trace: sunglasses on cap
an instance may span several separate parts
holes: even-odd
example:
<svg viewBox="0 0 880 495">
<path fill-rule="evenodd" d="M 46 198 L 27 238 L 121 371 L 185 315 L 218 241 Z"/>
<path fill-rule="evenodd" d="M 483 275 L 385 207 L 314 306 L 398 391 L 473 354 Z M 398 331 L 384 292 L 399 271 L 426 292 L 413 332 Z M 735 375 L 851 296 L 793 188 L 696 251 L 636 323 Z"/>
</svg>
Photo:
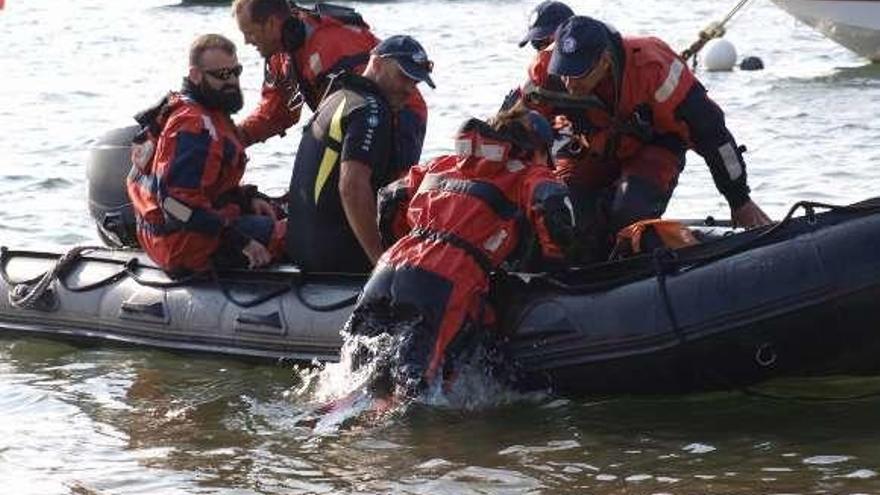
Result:
<svg viewBox="0 0 880 495">
<path fill-rule="evenodd" d="M 380 55 L 381 58 L 394 58 L 398 60 L 404 59 L 408 62 L 410 62 L 430 73 L 432 72 L 434 65 L 433 61 L 427 59 L 409 52 L 392 52 Z"/>
<path fill-rule="evenodd" d="M 219 80 L 227 80 L 233 77 L 239 77 L 243 70 L 242 64 L 238 64 L 231 67 L 227 67 L 209 70 L 203 69 L 205 73 Z"/>
</svg>

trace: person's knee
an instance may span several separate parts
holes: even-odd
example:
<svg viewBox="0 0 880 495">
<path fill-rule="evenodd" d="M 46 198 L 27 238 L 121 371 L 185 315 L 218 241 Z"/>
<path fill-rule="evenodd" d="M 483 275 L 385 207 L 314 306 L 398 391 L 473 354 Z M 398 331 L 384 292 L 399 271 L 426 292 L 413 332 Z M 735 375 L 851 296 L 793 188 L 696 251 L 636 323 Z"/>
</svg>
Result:
<svg viewBox="0 0 880 495">
<path fill-rule="evenodd" d="M 639 176 L 626 176 L 621 179 L 616 188 L 610 211 L 610 227 L 614 233 L 636 221 L 661 217 L 665 211 L 672 190 L 665 190 L 653 181 Z"/>
</svg>

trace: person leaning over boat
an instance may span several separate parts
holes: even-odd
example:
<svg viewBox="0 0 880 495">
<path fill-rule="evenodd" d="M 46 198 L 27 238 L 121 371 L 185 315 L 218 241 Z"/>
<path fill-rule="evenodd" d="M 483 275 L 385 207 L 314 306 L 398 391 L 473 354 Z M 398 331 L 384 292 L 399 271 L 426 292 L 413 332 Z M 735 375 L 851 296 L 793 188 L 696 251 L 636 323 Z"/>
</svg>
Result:
<svg viewBox="0 0 880 495">
<path fill-rule="evenodd" d="M 319 3 L 313 11 L 290 6 L 286 0 L 236 0 L 233 5 L 233 11 L 246 43 L 254 45 L 265 59 L 265 76 L 260 105 L 239 126 L 245 146 L 263 141 L 275 135 L 284 135 L 286 130 L 298 122 L 303 103 L 315 112 L 328 89 L 332 78 L 342 72 L 362 73 L 370 56 L 370 51 L 380 42 L 361 17 L 351 8 Z M 427 108 L 420 92 L 416 90 L 411 94 L 406 103 L 395 111 L 399 129 L 395 137 L 395 159 L 405 167 L 419 162 L 426 130 Z"/>
<path fill-rule="evenodd" d="M 243 67 L 238 63 L 235 45 L 225 37 L 215 34 L 198 36 L 192 44 L 189 55 L 189 70 L 180 92 L 171 92 L 160 103 L 135 117 L 143 127 L 133 146 L 133 166 L 126 185 L 135 211 L 139 244 L 159 266 L 173 274 L 205 270 L 213 266 L 263 266 L 282 254 L 286 223 L 276 219 L 274 210 L 257 192 L 255 186 L 240 186 L 246 163 L 244 149 L 230 115 L 241 109 L 243 101 L 238 79 Z"/>
<path fill-rule="evenodd" d="M 423 166 L 412 167 L 407 175 L 382 189 L 379 196 L 379 223 L 385 245 L 394 244 L 384 253 L 368 281 L 346 327 L 347 334 L 373 336 L 410 324 L 413 334 L 397 336 L 400 345 L 390 371 L 397 393 L 411 396 L 455 370 L 455 357 L 481 337 L 482 329 L 493 321 L 492 311 L 487 305 L 490 273 L 503 264 L 525 262 L 529 252 L 546 263 L 538 267 L 519 264 L 519 270 L 562 266 L 564 252 L 574 236 L 574 215 L 566 188 L 547 165 L 553 136 L 549 123 L 539 114 L 519 105 L 502 112 L 487 123 L 473 118 L 464 123 L 456 136 L 455 155 L 437 157 Z"/>
<path fill-rule="evenodd" d="M 368 273 L 382 252 L 376 222 L 376 190 L 400 176 L 404 169 L 393 157 L 393 137 L 398 128 L 394 121 L 394 112 L 408 100 L 421 80 L 434 88 L 430 73 L 433 66 L 422 46 L 412 37 L 399 35 L 388 38 L 374 48 L 363 75 L 344 73 L 335 79 L 329 95 L 325 98 L 305 128 L 296 156 L 289 191 L 289 229 L 286 243 L 288 256 L 304 270 Z"/>
<path fill-rule="evenodd" d="M 557 171 L 570 187 L 574 196 L 583 198 L 604 189 L 611 191 L 609 220 L 611 234 L 639 220 L 660 217 L 665 210 L 685 162 L 685 152 L 690 148 L 702 156 L 708 164 L 716 186 L 730 206 L 734 223 L 745 228 L 768 224 L 771 220 L 751 198 L 742 151 L 725 124 L 724 114 L 686 65 L 663 41 L 653 37 L 623 37 L 609 25 L 585 15 L 570 18 L 558 28 L 548 73 L 559 76 L 570 95 L 593 102 L 592 107 L 579 112 L 573 121 L 574 131 L 582 136 L 580 150 L 569 148 L 570 153 L 557 163 Z"/>
<path fill-rule="evenodd" d="M 502 108 L 507 108 L 521 100 L 531 109 L 538 111 L 550 120 L 562 111 L 556 107 L 557 100 L 565 99 L 567 94 L 560 78 L 549 74 L 547 70 L 552 53 L 556 30 L 560 24 L 574 15 L 572 9 L 562 2 L 547 0 L 537 5 L 532 12 L 527 32 L 519 43 L 520 49 L 529 43 L 537 52 L 528 68 L 526 81 L 519 87 L 509 93 Z"/>
</svg>

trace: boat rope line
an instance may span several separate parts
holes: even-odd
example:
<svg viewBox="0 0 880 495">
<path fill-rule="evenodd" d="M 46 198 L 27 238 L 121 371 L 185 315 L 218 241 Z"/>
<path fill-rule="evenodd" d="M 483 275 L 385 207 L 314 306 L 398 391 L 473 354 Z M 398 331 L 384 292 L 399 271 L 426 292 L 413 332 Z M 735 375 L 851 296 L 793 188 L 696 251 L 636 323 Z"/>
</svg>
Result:
<svg viewBox="0 0 880 495">
<path fill-rule="evenodd" d="M 696 68 L 697 62 L 696 56 L 710 40 L 723 37 L 726 33 L 726 26 L 736 14 L 752 1 L 750 0 L 740 0 L 727 14 L 720 22 L 712 22 L 705 28 L 699 32 L 697 40 L 681 52 L 680 56 L 686 62 L 693 57 L 692 65 Z"/>
<path fill-rule="evenodd" d="M 685 343 L 685 335 L 679 324 L 668 292 L 666 283 L 668 274 L 674 274 L 677 270 L 677 254 L 674 250 L 661 248 L 654 251 L 653 258 L 656 278 L 661 299 L 672 329 L 679 342 L 675 349 L 680 349 Z"/>
<path fill-rule="evenodd" d="M 304 280 L 295 280 L 279 288 L 249 300 L 244 300 L 237 298 L 215 270 L 195 272 L 168 281 L 150 280 L 143 277 L 137 272 L 140 265 L 138 258 L 134 257 L 124 261 L 121 269 L 103 279 L 81 286 L 72 286 L 64 276 L 90 251 L 103 250 L 107 248 L 95 246 L 77 246 L 57 258 L 51 269 L 30 279 L 13 281 L 7 270 L 7 264 L 13 253 L 5 247 L 0 247 L 0 275 L 9 287 L 8 297 L 11 305 L 15 308 L 49 310 L 54 309 L 55 301 L 50 298 L 52 283 L 57 281 L 59 285 L 69 292 L 86 292 L 106 286 L 127 278 L 144 287 L 159 289 L 181 288 L 194 282 L 207 281 L 213 283 L 230 303 L 245 309 L 253 307 L 280 296 L 291 291 L 303 306 L 313 311 L 328 312 L 351 306 L 357 301 L 358 294 L 326 304 L 317 304 L 308 300 L 303 294 Z M 44 253 L 30 253 L 36 255 L 44 255 Z M 47 254 L 46 258 L 56 258 Z"/>
<path fill-rule="evenodd" d="M 51 286 L 54 281 L 60 278 L 72 268 L 83 253 L 102 248 L 94 246 L 76 246 L 58 258 L 51 268 L 38 278 L 35 283 L 19 283 L 11 286 L 8 295 L 8 301 L 14 307 L 22 309 L 35 309 L 54 306 L 54 301 L 47 299 L 51 293 Z M 7 276 L 4 260 L 2 272 L 5 280 Z M 4 257 L 9 252 L 4 249 L 2 253 Z"/>
</svg>

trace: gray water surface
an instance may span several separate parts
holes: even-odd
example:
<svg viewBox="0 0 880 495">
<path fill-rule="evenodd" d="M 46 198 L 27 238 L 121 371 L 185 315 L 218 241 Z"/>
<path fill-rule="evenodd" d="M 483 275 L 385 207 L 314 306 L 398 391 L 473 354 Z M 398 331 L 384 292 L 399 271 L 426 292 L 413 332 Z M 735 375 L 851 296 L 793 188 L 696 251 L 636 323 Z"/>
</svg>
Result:
<svg viewBox="0 0 880 495">
<path fill-rule="evenodd" d="M 296 392 L 303 374 L 286 367 L 122 348 L 81 346 L 29 338 L 4 337 L 0 342 L 0 488 L 9 494 L 394 493 L 445 494 L 570 493 L 621 494 L 880 493 L 879 400 L 806 401 L 793 397 L 845 397 L 880 391 L 880 380 L 867 378 L 776 383 L 761 387 L 764 397 L 740 392 L 681 397 L 599 397 L 568 401 L 546 396 L 502 398 L 477 409 L 421 406 L 377 423 L 321 432 L 297 425 L 306 406 Z M 155 0 L 98 1 L 7 0 L 0 18 L 0 245 L 58 251 L 76 244 L 97 242 L 86 208 L 84 163 L 89 146 L 106 130 L 132 123 L 130 116 L 180 84 L 189 42 L 200 32 L 221 32 L 239 43 L 247 110 L 256 104 L 263 64 L 252 47 L 245 47 L 226 6 L 179 7 Z M 849 203 L 878 194 L 880 125 L 874 115 L 880 101 L 880 70 L 790 19 L 768 2 L 756 0 L 731 27 L 728 37 L 743 55 L 761 55 L 767 71 L 698 74 L 727 114 L 729 126 L 749 151 L 747 159 L 754 199 L 778 219 L 796 199 Z M 425 158 L 450 151 L 452 133 L 465 117 L 490 115 L 510 88 L 522 80 L 531 52 L 516 47 L 532 1 L 411 1 L 354 3 L 381 36 L 408 32 L 423 42 L 436 64 L 437 91 L 424 90 L 431 111 Z M 715 0 L 569 1 L 576 11 L 609 20 L 626 33 L 659 35 L 678 48 L 691 43 L 699 30 L 733 6 Z M 668 212 L 673 216 L 729 215 L 699 157 L 692 156 Z M 246 179 L 274 193 L 286 189 L 299 129 L 253 149 Z"/>
</svg>

